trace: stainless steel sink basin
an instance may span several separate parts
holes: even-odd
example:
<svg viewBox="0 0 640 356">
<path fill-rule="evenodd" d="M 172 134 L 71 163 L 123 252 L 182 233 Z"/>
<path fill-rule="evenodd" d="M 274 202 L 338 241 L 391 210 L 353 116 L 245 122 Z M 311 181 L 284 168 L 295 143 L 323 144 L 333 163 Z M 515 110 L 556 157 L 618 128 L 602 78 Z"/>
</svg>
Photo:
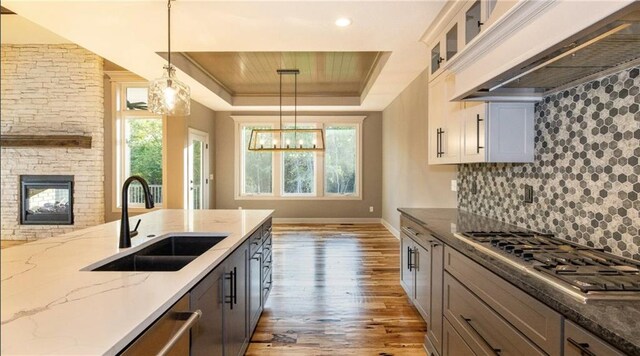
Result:
<svg viewBox="0 0 640 356">
<path fill-rule="evenodd" d="M 214 246 L 225 238 L 224 236 L 185 236 L 175 235 L 160 240 L 142 249 L 96 267 L 89 270 L 94 271 L 177 271 L 179 270 Z"/>
</svg>

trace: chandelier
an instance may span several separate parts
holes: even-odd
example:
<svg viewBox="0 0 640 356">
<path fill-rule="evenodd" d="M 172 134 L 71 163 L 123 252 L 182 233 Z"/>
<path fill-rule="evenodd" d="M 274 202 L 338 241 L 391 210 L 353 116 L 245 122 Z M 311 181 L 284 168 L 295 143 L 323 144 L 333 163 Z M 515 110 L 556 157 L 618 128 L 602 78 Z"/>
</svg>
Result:
<svg viewBox="0 0 640 356">
<path fill-rule="evenodd" d="M 298 69 L 278 69 L 277 72 L 280 78 L 280 94 L 279 127 L 276 129 L 252 129 L 251 136 L 249 142 L 248 150 L 253 151 L 324 151 L 324 134 L 322 128 L 297 128 L 297 77 L 300 72 Z M 283 128 L 282 118 L 283 114 L 282 107 L 282 102 L 283 96 L 282 89 L 283 75 L 294 75 L 294 128 Z"/>
</svg>

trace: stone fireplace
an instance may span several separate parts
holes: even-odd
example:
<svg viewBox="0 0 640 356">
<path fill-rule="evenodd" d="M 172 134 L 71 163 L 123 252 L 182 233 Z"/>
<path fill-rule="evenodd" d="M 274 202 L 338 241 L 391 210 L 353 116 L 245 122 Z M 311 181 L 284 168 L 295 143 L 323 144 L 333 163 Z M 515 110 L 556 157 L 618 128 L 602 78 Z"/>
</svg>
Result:
<svg viewBox="0 0 640 356">
<path fill-rule="evenodd" d="M 18 147 L 6 145 L 1 146 L 1 212 L 1 238 L 13 240 L 35 240 L 59 235 L 103 223 L 104 213 L 104 74 L 102 57 L 73 44 L 2 44 L 0 72 L 1 76 L 0 128 L 2 136 L 62 136 L 75 135 L 92 138 L 90 147 Z M 34 176 L 45 177 L 47 181 L 30 181 Z"/>
</svg>

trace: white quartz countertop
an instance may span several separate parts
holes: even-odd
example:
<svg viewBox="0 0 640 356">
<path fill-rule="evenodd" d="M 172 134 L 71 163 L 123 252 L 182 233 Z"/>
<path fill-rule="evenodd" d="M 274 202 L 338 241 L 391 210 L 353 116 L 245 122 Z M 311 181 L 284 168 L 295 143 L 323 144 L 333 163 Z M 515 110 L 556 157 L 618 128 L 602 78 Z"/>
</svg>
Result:
<svg viewBox="0 0 640 356">
<path fill-rule="evenodd" d="M 0 276 L 1 300 L 0 352 L 4 355 L 88 355 L 115 354 L 127 345 L 235 249 L 272 215 L 273 210 L 159 210 L 131 218 L 133 227 L 138 218 L 142 219 L 138 236 L 132 238 L 132 249 L 118 249 L 120 221 L 117 221 L 2 250 Z M 173 272 L 94 272 L 81 269 L 117 254 L 124 255 L 166 234 L 182 232 L 211 233 L 228 237 L 180 270 Z"/>
</svg>

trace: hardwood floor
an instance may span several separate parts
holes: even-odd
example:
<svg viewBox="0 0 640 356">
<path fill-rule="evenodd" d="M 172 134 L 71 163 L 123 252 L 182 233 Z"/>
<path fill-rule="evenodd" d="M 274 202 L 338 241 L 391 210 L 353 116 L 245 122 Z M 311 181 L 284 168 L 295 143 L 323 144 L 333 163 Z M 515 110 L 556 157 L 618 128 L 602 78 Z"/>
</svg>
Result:
<svg viewBox="0 0 640 356">
<path fill-rule="evenodd" d="M 274 225 L 273 234 L 274 267 L 273 272 L 274 285 L 246 355 L 425 355 L 422 346 L 426 329 L 426 325 L 411 304 L 399 283 L 399 242 L 381 224 L 369 225 Z"/>
</svg>

